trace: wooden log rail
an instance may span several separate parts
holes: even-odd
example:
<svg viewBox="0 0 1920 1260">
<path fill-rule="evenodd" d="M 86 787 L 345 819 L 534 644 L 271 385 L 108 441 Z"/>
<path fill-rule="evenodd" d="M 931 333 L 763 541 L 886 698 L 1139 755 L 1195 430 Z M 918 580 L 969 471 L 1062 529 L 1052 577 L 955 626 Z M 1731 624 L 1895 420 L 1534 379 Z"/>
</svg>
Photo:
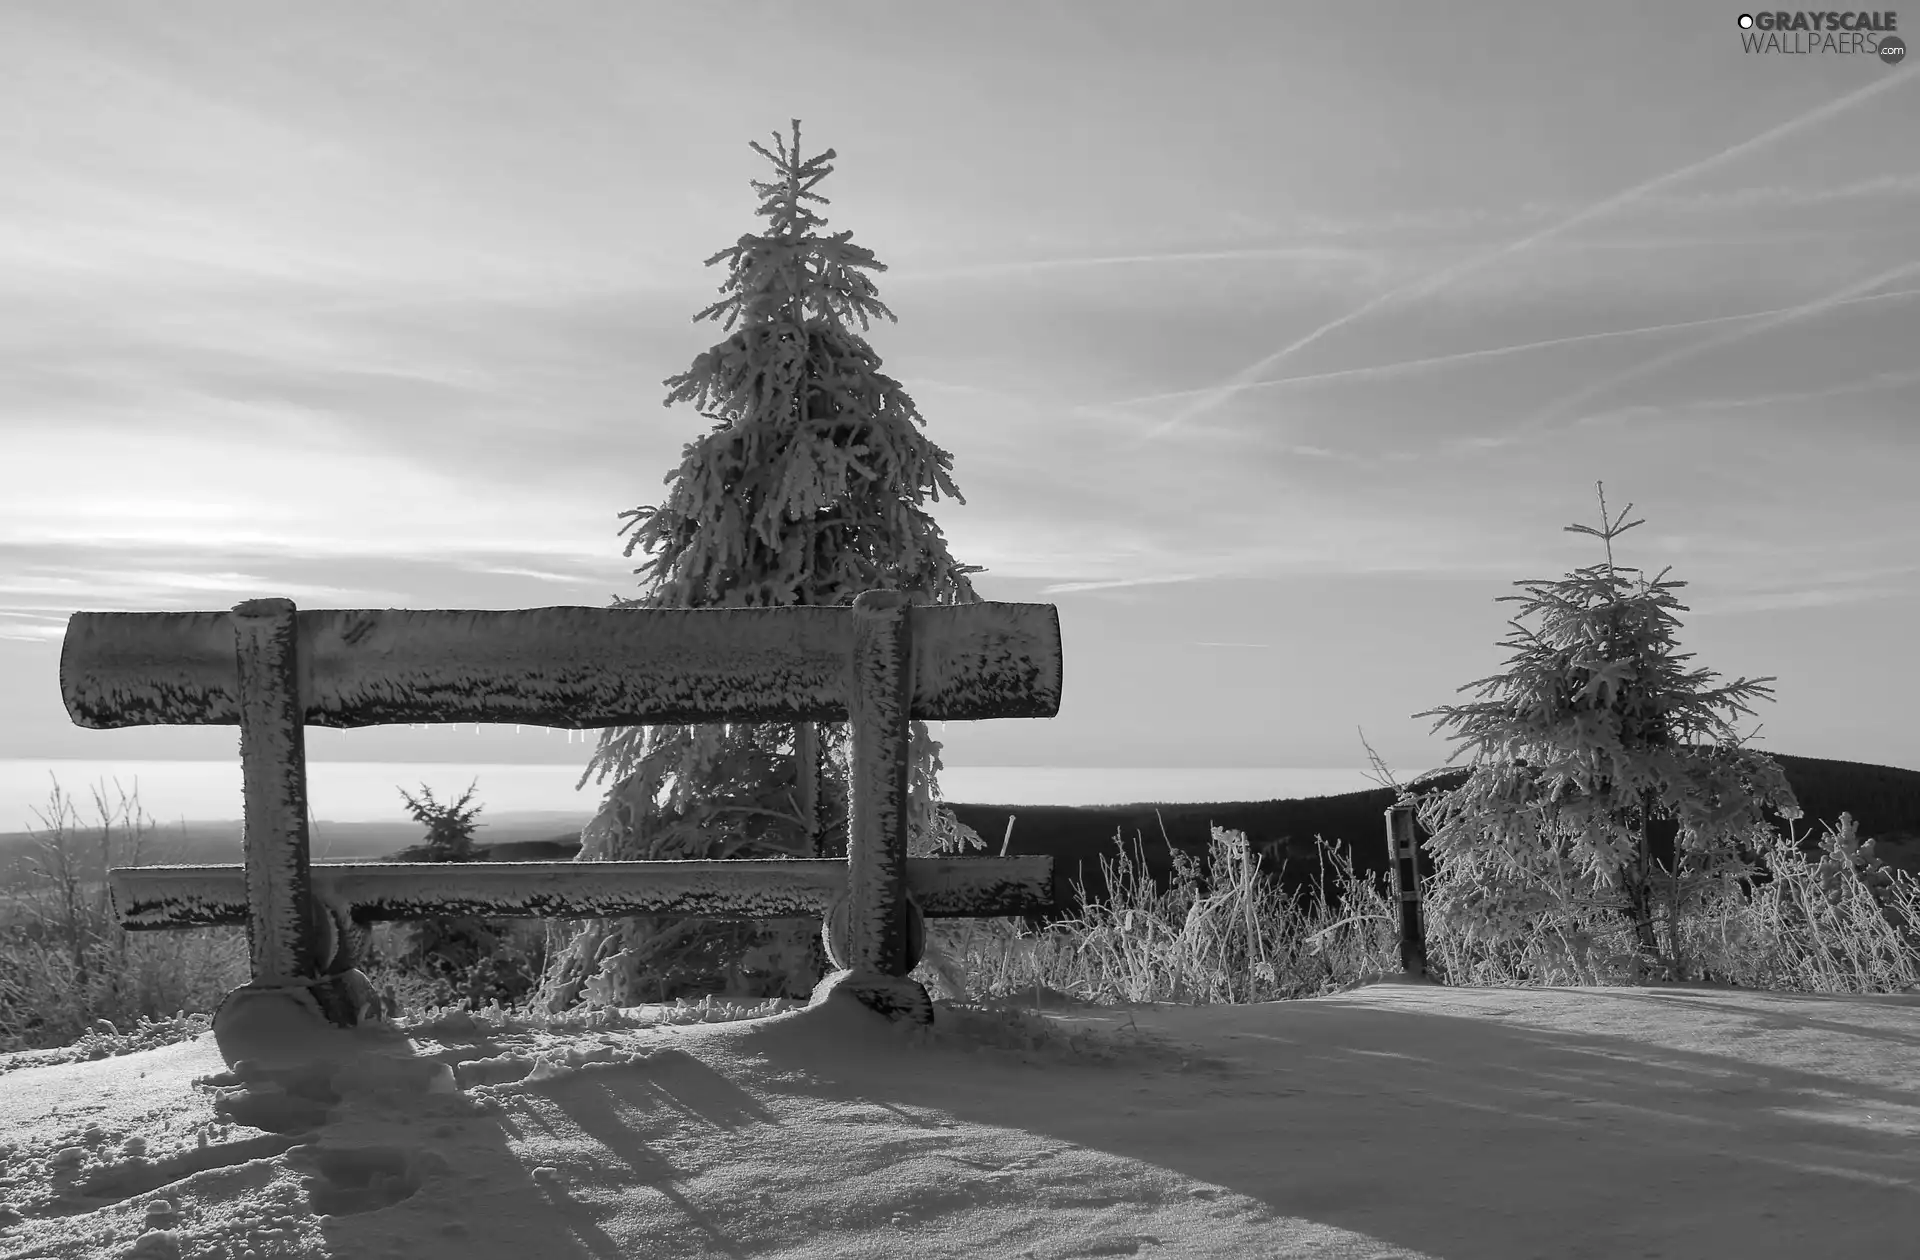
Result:
<svg viewBox="0 0 1920 1260">
<path fill-rule="evenodd" d="M 753 919 L 823 916 L 847 885 L 847 863 L 842 859 L 778 859 L 725 860 L 683 860 L 659 861 L 428 863 L 331 863 L 310 865 L 310 893 L 336 916 L 362 923 L 442 917 L 583 919 L 643 915 Z M 1010 917 L 1051 908 L 1053 857 L 1025 855 L 1008 858 L 907 858 L 906 891 L 925 918 Z M 249 921 L 244 871 L 231 865 L 158 865 L 110 871 L 109 888 L 123 928 L 139 931 L 241 925 Z"/>
<path fill-rule="evenodd" d="M 1051 858 L 907 858 L 909 721 L 1055 716 L 1061 697 L 1062 655 L 1057 610 L 1045 604 L 914 605 L 903 592 L 867 591 L 850 607 L 691 610 L 561 607 L 520 610 L 298 610 L 286 599 L 249 600 L 228 612 L 79 612 L 70 619 L 59 668 L 63 698 L 76 726 L 99 729 L 146 725 L 238 724 L 243 767 L 244 863 L 234 866 L 118 868 L 108 873 L 118 915 L 129 929 L 158 929 L 245 922 L 253 980 L 223 1001 L 214 1023 L 224 1053 L 239 1053 L 242 1029 L 316 1012 L 336 1026 L 353 1026 L 377 1008 L 352 946 L 368 921 L 449 915 L 587 917 L 653 913 L 762 918 L 822 914 L 833 972 L 814 989 L 816 1005 L 842 993 L 892 1017 L 931 1020 L 929 997 L 908 975 L 918 960 L 922 918 L 1033 913 L 1052 906 Z M 426 722 L 526 723 L 571 729 L 689 723 L 846 721 L 853 729 L 846 860 L 316 865 L 309 861 L 304 727 Z"/>
</svg>

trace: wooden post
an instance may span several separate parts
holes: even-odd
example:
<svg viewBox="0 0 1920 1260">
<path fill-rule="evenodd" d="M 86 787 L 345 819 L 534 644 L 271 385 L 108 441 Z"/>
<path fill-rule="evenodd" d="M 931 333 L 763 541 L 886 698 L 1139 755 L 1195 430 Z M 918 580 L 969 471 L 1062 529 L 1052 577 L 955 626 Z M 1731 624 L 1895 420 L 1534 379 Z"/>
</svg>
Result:
<svg viewBox="0 0 1920 1260">
<path fill-rule="evenodd" d="M 289 599 L 263 599 L 241 603 L 231 610 L 237 669 L 237 707 L 243 774 L 243 855 L 251 981 L 228 993 L 213 1016 L 215 1043 L 230 1066 L 244 1060 L 292 1062 L 319 1048 L 327 1030 L 353 1028 L 380 1009 L 366 976 L 353 969 L 332 913 L 314 897 L 311 878 L 304 747 L 305 707 L 298 660 L 298 611 Z"/>
<path fill-rule="evenodd" d="M 1410 805 L 1395 805 L 1386 811 L 1390 865 L 1399 909 L 1401 967 L 1407 978 L 1427 979 L 1426 952 L 1418 870 L 1414 807 Z"/>
<path fill-rule="evenodd" d="M 847 992 L 875 1011 L 927 1025 L 932 1021 L 931 1001 L 923 986 L 908 978 L 924 947 L 923 918 L 907 897 L 906 881 L 909 774 L 909 726 L 913 679 L 912 609 L 906 592 L 865 591 L 856 598 L 848 702 L 851 743 L 847 884 L 845 896 L 828 914 L 825 943 L 836 970 L 817 987 L 811 1004 L 820 1005 L 836 992 Z"/>
<path fill-rule="evenodd" d="M 299 699 L 296 608 L 287 599 L 261 599 L 238 604 L 232 611 L 238 671 L 238 699 L 244 806 L 244 861 L 249 907 L 248 932 L 252 981 L 256 986 L 297 984 L 317 977 L 330 960 L 314 957 L 316 919 L 311 895 L 307 797 L 304 752 L 304 707 Z"/>
</svg>

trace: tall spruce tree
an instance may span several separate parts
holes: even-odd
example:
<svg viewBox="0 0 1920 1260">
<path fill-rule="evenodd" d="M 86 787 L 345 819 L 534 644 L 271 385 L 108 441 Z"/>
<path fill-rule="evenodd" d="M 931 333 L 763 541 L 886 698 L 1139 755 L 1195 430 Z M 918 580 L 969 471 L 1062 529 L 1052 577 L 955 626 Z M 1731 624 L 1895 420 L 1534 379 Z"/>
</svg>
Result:
<svg viewBox="0 0 1920 1260">
<path fill-rule="evenodd" d="M 768 228 L 705 260 L 731 263 L 722 298 L 693 319 L 721 318 L 732 334 L 697 357 L 688 371 L 668 379 L 665 405 L 692 401 L 714 427 L 685 448 L 664 503 L 624 512 L 627 556 L 644 549 L 641 596 L 612 601 L 625 608 L 735 608 L 801 605 L 848 606 L 863 589 L 904 590 L 925 605 L 975 602 L 969 575 L 984 570 L 954 562 L 938 526 L 920 505 L 942 493 L 964 503 L 950 476 L 952 456 L 917 431 L 925 422 L 900 384 L 879 371 L 881 359 L 845 321 L 892 315 L 863 271 L 886 269 L 846 231 L 826 237 L 806 202 L 828 203 L 814 189 L 832 170 L 833 149 L 802 161 L 796 119 L 790 150 L 775 132 L 776 153 L 751 143 L 777 170 L 772 182 L 753 181 Z M 584 834 L 581 860 L 844 855 L 848 739 L 845 723 L 635 727 L 606 729 L 579 783 L 614 781 Z M 562 1010 L 587 997 L 616 1005 L 669 997 L 675 987 L 711 989 L 724 973 L 731 986 L 759 996 L 804 996 L 825 970 L 817 920 L 754 924 L 647 917 L 577 924 L 555 950 L 546 990 L 549 1009 Z M 985 846 L 939 799 L 940 744 L 917 721 L 911 724 L 910 848 L 916 855 Z"/>
<path fill-rule="evenodd" d="M 1629 582 L 1613 562 L 1612 539 L 1643 521 L 1609 523 L 1601 485 L 1602 529 L 1573 524 L 1565 529 L 1602 538 L 1608 560 L 1553 583 L 1518 582 L 1529 594 L 1499 597 L 1526 603 L 1520 616 L 1542 615 L 1539 635 L 1514 620 L 1509 672 L 1464 685 L 1500 699 L 1421 712 L 1462 728 L 1452 737 L 1479 745 L 1469 779 L 1452 791 L 1414 795 L 1434 863 L 1429 905 L 1433 917 L 1484 943 L 1521 940 L 1568 903 L 1553 890 L 1573 889 L 1585 905 L 1611 907 L 1631 926 L 1635 980 L 1662 970 L 1685 977 L 1678 925 L 1687 906 L 1713 883 L 1748 873 L 1741 846 L 1766 826 L 1762 806 L 1794 819 L 1802 814 L 1778 765 L 1763 754 L 1747 751 L 1715 708 L 1750 714 L 1743 698 L 1770 691 L 1767 677 L 1703 692 L 1713 671 L 1682 672 L 1671 631 L 1680 624 L 1669 610 L 1687 611 L 1667 593 L 1685 582 Z M 1676 821 L 1674 859 L 1656 888 L 1649 824 L 1658 819 Z M 1656 892 L 1667 894 L 1670 957 L 1660 958 L 1653 911 Z M 1727 741 L 1724 745 L 1688 743 L 1702 736 Z"/>
</svg>

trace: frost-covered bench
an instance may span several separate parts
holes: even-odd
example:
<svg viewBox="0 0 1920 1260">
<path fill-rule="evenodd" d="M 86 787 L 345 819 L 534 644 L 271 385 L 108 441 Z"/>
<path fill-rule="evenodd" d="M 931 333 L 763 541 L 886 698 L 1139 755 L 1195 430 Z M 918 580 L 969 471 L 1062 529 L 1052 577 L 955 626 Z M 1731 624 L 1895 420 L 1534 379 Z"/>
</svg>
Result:
<svg viewBox="0 0 1920 1260">
<path fill-rule="evenodd" d="M 928 993 L 908 975 L 918 960 L 921 917 L 1016 916 L 1052 906 L 1051 857 L 909 859 L 907 855 L 908 721 L 1055 716 L 1061 699 L 1062 651 L 1056 608 L 1039 603 L 912 607 L 900 593 L 867 591 L 851 607 L 691 610 L 562 607 L 510 610 L 298 610 L 286 599 L 251 600 L 227 612 L 83 612 L 72 615 L 61 655 L 61 689 L 71 719 L 82 728 L 237 723 L 244 771 L 244 864 L 115 868 L 108 879 L 120 923 L 132 931 L 245 923 L 253 979 L 223 1001 L 214 1029 L 230 1062 L 241 1024 L 291 1027 L 318 1014 L 347 1028 L 379 1010 L 357 962 L 368 923 L 439 916 L 588 918 L 646 914 L 755 918 L 822 915 L 834 972 L 815 988 L 815 1004 L 846 994 L 894 1018 L 932 1019 Z M 523 723 L 575 729 L 706 721 L 846 721 L 852 725 L 848 856 L 843 859 L 359 864 L 310 864 L 304 728 L 423 722 Z"/>
</svg>

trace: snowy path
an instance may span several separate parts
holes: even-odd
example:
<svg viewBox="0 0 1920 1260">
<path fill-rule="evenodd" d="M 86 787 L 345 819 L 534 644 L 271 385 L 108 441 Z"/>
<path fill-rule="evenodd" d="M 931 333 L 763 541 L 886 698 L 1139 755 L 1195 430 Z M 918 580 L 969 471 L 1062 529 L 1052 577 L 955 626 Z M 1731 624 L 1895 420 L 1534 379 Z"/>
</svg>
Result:
<svg viewBox="0 0 1920 1260">
<path fill-rule="evenodd" d="M 1048 1015 L 1055 1028 L 1096 1031 L 1109 1056 L 1001 1045 L 984 1015 L 943 1010 L 943 1029 L 927 1044 L 864 1023 L 864 1012 L 806 1011 L 747 1023 L 611 1028 L 562 1036 L 521 1027 L 413 1033 L 413 1053 L 453 1068 L 373 1057 L 329 1080 L 290 1078 L 289 1088 L 193 1085 L 223 1068 L 208 1041 L 83 1064 L 0 1074 L 0 1121 L 15 1146 L 1 1191 L 30 1217 L 0 1234 L 0 1257 L 169 1255 L 156 1230 L 130 1252 L 156 1198 L 174 1211 L 156 1218 L 183 1257 L 316 1256 L 526 1257 L 707 1256 L 1241 1256 L 1519 1258 L 1873 1257 L 1920 1253 L 1920 997 L 1808 997 L 1710 989 L 1457 990 L 1386 983 L 1323 999 L 1245 1007 L 1080 1008 Z M 282 1137 L 240 1124 L 199 1135 L 221 1110 L 289 1131 Z M 55 1193 L 75 1215 L 37 1215 Z M 125 1154 L 128 1138 L 143 1140 L 145 1165 Z"/>
</svg>

